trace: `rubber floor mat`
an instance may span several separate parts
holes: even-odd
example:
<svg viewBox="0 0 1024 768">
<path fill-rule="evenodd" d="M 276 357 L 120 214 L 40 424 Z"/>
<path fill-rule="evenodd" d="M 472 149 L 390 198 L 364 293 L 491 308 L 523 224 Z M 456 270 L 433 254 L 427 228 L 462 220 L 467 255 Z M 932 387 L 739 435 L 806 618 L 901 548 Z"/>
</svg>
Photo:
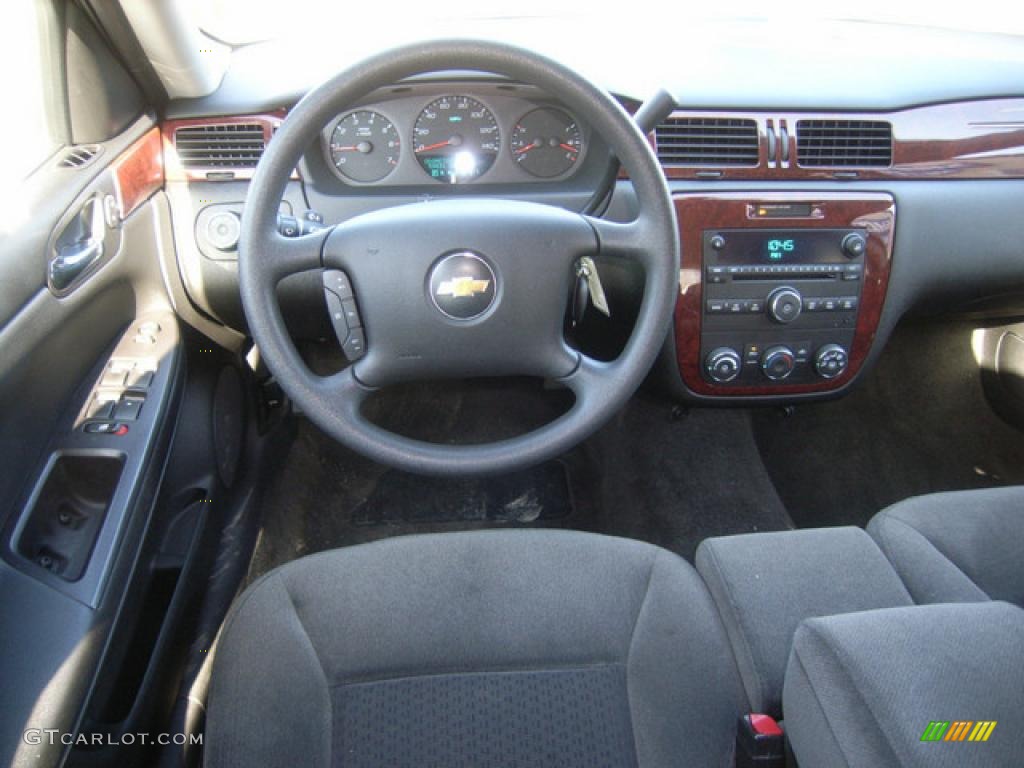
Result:
<svg viewBox="0 0 1024 768">
<path fill-rule="evenodd" d="M 561 462 L 551 461 L 526 471 L 492 478 L 458 480 L 423 477 L 392 470 L 385 472 L 368 498 L 352 511 L 352 523 L 363 526 L 428 523 L 471 522 L 529 523 L 566 517 L 572 512 L 573 506 L 566 466 Z"/>
</svg>

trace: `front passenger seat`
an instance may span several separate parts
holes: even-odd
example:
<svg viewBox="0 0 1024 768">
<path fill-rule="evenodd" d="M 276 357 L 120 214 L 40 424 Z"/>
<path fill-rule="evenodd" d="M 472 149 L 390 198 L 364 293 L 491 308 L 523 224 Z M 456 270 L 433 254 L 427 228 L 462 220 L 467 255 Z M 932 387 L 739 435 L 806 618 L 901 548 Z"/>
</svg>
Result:
<svg viewBox="0 0 1024 768">
<path fill-rule="evenodd" d="M 1002 600 L 1024 607 L 1024 486 L 992 489 L 941 493 L 910 498 L 879 512 L 868 524 L 867 529 L 896 569 L 916 603 L 967 602 Z"/>
<path fill-rule="evenodd" d="M 743 711 L 743 693 L 730 647 L 710 596 L 693 568 L 674 554 L 640 542 L 567 531 L 490 531 L 402 537 L 308 556 L 275 569 L 251 586 L 238 600 L 219 641 L 212 675 L 205 743 L 205 768 L 253 767 L 474 766 L 589 768 L 635 766 L 733 766 L 737 716 Z"/>
</svg>

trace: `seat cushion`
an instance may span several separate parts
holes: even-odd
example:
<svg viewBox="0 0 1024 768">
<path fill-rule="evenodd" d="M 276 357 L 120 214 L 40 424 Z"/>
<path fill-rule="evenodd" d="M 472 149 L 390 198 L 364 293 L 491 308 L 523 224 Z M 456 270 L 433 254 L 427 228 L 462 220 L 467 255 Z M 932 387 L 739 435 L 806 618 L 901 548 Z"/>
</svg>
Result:
<svg viewBox="0 0 1024 768">
<path fill-rule="evenodd" d="M 781 717 L 783 684 L 794 632 L 802 620 L 812 617 L 913 604 L 910 595 L 876 544 L 861 528 L 840 527 L 746 534 L 706 539 L 697 550 L 696 567 L 714 597 L 730 639 L 750 704 L 750 711 Z"/>
<path fill-rule="evenodd" d="M 894 505 L 877 514 L 868 525 L 868 530 L 897 570 L 917 603 L 984 601 L 988 599 L 1004 600 L 1024 607 L 1024 486 L 934 494 L 912 498 Z"/>
<path fill-rule="evenodd" d="M 732 765 L 736 718 L 744 701 L 736 668 L 710 596 L 691 566 L 673 554 L 635 541 L 561 531 L 492 531 L 405 537 L 310 556 L 285 565 L 253 584 L 237 602 L 218 644 L 211 682 L 205 749 L 208 768 L 231 766 L 606 766 Z"/>
<path fill-rule="evenodd" d="M 887 609 L 805 620 L 797 630 L 785 679 L 784 706 L 787 735 L 800 766 L 844 766 L 848 768 L 1000 766 L 1020 765 L 1024 709 L 1021 705 L 1024 682 L 1024 610 L 1008 603 L 990 602 L 979 604 L 949 604 Z M 982 723 L 996 723 L 986 741 L 969 740 Z"/>
</svg>

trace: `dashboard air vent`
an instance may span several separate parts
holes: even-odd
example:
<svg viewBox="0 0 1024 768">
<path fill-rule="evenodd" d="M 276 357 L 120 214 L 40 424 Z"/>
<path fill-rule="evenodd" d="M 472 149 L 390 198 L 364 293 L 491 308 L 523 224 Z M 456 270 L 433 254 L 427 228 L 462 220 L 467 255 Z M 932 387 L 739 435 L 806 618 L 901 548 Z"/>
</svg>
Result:
<svg viewBox="0 0 1024 768">
<path fill-rule="evenodd" d="M 659 161 L 665 166 L 757 166 L 759 162 L 759 136 L 756 122 L 751 119 L 704 117 L 671 117 L 657 126 L 655 133 Z"/>
<path fill-rule="evenodd" d="M 62 154 L 58 162 L 58 166 L 66 168 L 81 168 L 91 163 L 98 155 L 102 148 L 98 145 L 93 144 L 89 145 L 80 145 L 68 147 Z"/>
<path fill-rule="evenodd" d="M 797 153 L 798 165 L 806 167 L 886 167 L 892 164 L 892 125 L 884 121 L 850 120 L 798 120 L 797 125 Z"/>
<path fill-rule="evenodd" d="M 174 136 L 175 148 L 183 168 L 255 168 L 265 148 L 264 129 L 260 123 L 237 123 L 233 124 L 213 124 L 182 127 L 176 130 Z"/>
</svg>

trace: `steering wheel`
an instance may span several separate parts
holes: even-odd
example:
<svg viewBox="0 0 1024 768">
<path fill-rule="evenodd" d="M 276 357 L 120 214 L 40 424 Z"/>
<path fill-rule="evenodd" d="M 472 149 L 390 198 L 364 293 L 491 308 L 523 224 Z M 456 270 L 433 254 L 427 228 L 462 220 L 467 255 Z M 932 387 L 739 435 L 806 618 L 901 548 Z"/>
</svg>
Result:
<svg viewBox="0 0 1024 768">
<path fill-rule="evenodd" d="M 281 387 L 313 422 L 342 444 L 380 463 L 421 474 L 470 476 L 516 470 L 558 455 L 582 441 L 616 412 L 638 388 L 665 340 L 677 293 L 680 251 L 675 213 L 665 178 L 646 138 L 623 108 L 606 93 L 561 64 L 526 50 L 492 42 L 453 40 L 407 46 L 372 57 L 339 74 L 307 94 L 289 114 L 266 149 L 252 179 L 242 219 L 239 262 L 241 296 L 250 331 Z M 355 217 L 332 228 L 298 238 L 286 238 L 277 233 L 276 218 L 289 176 L 326 122 L 375 90 L 420 73 L 464 69 L 497 74 L 537 86 L 565 104 L 602 136 L 628 172 L 638 201 L 637 219 L 619 223 L 530 202 L 468 197 L 395 206 Z M 441 445 L 410 439 L 375 425 L 362 414 L 361 405 L 375 389 L 400 382 L 453 377 L 525 375 L 556 380 L 574 392 L 576 402 L 566 413 L 542 427 L 508 440 L 474 445 Z M 290 274 L 318 268 L 351 286 L 365 331 L 365 352 L 356 362 L 331 376 L 316 376 L 303 362 L 287 332 L 274 292 L 279 281 Z M 644 293 L 631 338 L 617 359 L 602 363 L 572 348 L 564 338 L 565 317 L 579 257 L 604 253 L 635 259 L 645 271 Z"/>
</svg>

